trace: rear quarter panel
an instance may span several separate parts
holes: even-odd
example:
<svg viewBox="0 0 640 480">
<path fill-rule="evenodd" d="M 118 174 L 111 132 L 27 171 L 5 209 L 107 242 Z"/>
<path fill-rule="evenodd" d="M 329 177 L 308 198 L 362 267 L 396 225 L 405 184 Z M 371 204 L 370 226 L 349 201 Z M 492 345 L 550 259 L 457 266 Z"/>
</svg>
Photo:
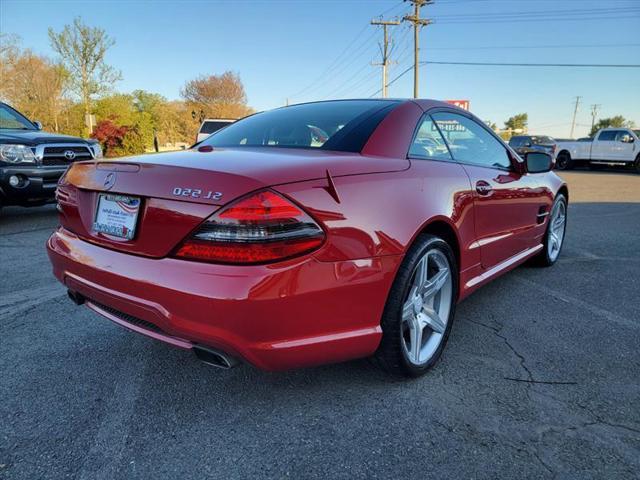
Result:
<svg viewBox="0 0 640 480">
<path fill-rule="evenodd" d="M 589 160 L 591 156 L 591 149 L 594 142 L 558 142 L 557 144 L 556 155 L 564 150 L 569 152 L 572 159 L 577 160 Z"/>
<path fill-rule="evenodd" d="M 328 234 L 326 243 L 315 255 L 319 261 L 332 261 L 364 259 L 390 255 L 404 255 L 415 239 L 433 221 L 446 222 L 456 233 L 459 246 L 460 270 L 467 270 L 480 262 L 478 251 L 469 249 L 475 238 L 472 210 L 473 199 L 468 178 L 459 164 L 424 160 L 411 163 L 411 168 L 405 171 L 333 178 L 339 198 L 339 203 L 327 192 L 327 181 L 310 181 L 278 186 L 277 190 L 303 205 L 324 227 Z"/>
</svg>

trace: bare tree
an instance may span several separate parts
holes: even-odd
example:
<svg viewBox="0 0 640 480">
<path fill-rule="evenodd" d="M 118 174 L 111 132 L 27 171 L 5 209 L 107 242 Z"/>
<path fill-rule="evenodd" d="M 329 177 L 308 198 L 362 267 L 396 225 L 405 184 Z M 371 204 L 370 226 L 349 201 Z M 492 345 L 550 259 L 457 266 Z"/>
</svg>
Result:
<svg viewBox="0 0 640 480">
<path fill-rule="evenodd" d="M 0 33 L 0 99 L 4 98 L 4 99 L 8 98 L 7 94 L 12 88 L 10 77 L 10 71 L 18 56 L 20 51 L 20 40 L 18 36 L 14 34 L 10 34 Z"/>
<path fill-rule="evenodd" d="M 196 110 L 202 110 L 207 116 L 240 117 L 251 113 L 251 109 L 246 105 L 247 101 L 243 85 L 238 75 L 228 71 L 220 75 L 201 76 L 187 82 L 181 91 L 181 95 L 190 106 Z"/>
<path fill-rule="evenodd" d="M 121 79 L 121 73 L 105 63 L 105 57 L 107 50 L 113 46 L 115 42 L 103 29 L 86 26 L 79 17 L 74 19 L 72 26 L 67 24 L 59 34 L 50 28 L 49 35 L 52 47 L 61 57 L 65 68 L 69 71 L 70 89 L 80 97 L 86 115 L 91 113 L 92 96 L 109 91 L 114 83 Z"/>
<path fill-rule="evenodd" d="M 0 76 L 2 80 L 0 84 L 0 96 L 31 118 L 40 120 L 49 129 L 59 132 L 59 118 L 63 107 L 65 88 L 68 81 L 68 73 L 61 64 L 54 63 L 48 58 L 36 55 L 30 50 L 21 50 L 17 37 L 3 36 L 0 43 Z"/>
</svg>

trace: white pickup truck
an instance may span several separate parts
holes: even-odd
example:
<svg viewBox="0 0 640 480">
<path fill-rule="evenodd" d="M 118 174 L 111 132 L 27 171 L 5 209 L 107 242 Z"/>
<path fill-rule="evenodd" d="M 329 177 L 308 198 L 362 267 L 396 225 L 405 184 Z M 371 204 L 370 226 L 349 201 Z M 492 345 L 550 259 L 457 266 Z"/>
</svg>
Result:
<svg viewBox="0 0 640 480">
<path fill-rule="evenodd" d="M 583 139 L 576 141 L 557 141 L 556 167 L 562 170 L 569 169 L 577 164 L 602 165 L 619 165 L 630 166 L 640 173 L 640 130 L 627 128 L 606 128 L 598 131 L 594 138 Z"/>
</svg>

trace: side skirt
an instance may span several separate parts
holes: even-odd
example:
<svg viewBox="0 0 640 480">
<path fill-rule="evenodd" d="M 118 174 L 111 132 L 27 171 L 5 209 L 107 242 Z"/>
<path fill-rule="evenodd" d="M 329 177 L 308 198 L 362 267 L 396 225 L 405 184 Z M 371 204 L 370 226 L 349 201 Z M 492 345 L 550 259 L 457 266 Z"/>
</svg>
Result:
<svg viewBox="0 0 640 480">
<path fill-rule="evenodd" d="M 487 270 L 481 274 L 469 280 L 465 285 L 465 289 L 474 289 L 487 282 L 493 278 L 513 268 L 538 252 L 543 248 L 543 243 L 536 246 L 529 248 L 505 260 L 499 264 Z"/>
</svg>

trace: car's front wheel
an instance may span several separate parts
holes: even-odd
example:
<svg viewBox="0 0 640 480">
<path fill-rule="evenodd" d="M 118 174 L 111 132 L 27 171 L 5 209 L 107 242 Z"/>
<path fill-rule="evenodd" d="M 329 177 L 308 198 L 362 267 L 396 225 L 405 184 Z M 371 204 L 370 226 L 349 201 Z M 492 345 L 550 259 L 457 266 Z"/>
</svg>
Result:
<svg viewBox="0 0 640 480">
<path fill-rule="evenodd" d="M 559 153 L 556 159 L 556 168 L 560 170 L 567 170 L 572 168 L 573 164 L 570 154 L 568 152 L 564 151 L 564 152 Z"/>
<path fill-rule="evenodd" d="M 640 174 L 640 154 L 638 154 L 633 165 L 633 169 L 634 169 L 636 173 Z"/>
<path fill-rule="evenodd" d="M 398 273 L 387 301 L 381 324 L 383 332 L 383 337 L 375 357 L 383 368 L 395 374 L 415 377 L 423 374 L 437 362 L 445 346 L 453 322 L 458 286 L 458 274 L 455 257 L 449 245 L 439 237 L 428 235 L 421 235 L 409 250 Z"/>
</svg>

